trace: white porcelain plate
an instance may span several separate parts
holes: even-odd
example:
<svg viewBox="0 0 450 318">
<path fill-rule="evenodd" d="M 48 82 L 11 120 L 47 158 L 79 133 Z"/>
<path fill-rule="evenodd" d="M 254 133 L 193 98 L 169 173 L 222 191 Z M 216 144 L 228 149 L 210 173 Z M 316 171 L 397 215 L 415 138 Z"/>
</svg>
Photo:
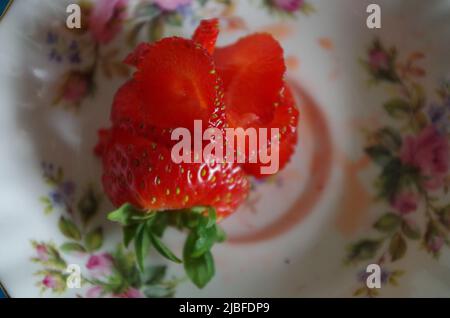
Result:
<svg viewBox="0 0 450 318">
<path fill-rule="evenodd" d="M 450 142 L 450 3 L 445 0 L 378 0 L 381 11 L 381 29 L 371 30 L 367 27 L 367 7 L 372 1 L 279 0 L 227 1 L 212 0 L 106 1 L 91 1 L 97 16 L 86 31 L 69 32 L 65 27 L 67 1 L 15 1 L 0 22 L 0 279 L 11 297 L 99 297 L 175 296 L 180 297 L 259 296 L 287 297 L 378 296 L 450 296 L 450 194 Z M 182 266 L 169 264 L 151 251 L 145 273 L 136 272 L 133 251 L 121 249 L 121 230 L 104 217 L 113 208 L 101 191 L 100 164 L 93 154 L 97 130 L 107 125 L 110 106 L 116 89 L 131 75 L 121 61 L 137 42 L 175 34 L 189 37 L 200 18 L 221 17 L 220 45 L 227 44 L 251 32 L 270 32 L 282 43 L 288 68 L 288 77 L 297 97 L 300 111 L 299 144 L 291 163 L 278 175 L 254 184 L 250 197 L 240 210 L 221 224 L 228 234 L 228 241 L 215 247 L 216 276 L 202 291 L 185 279 Z M 366 266 L 377 263 L 381 269 L 381 289 L 366 287 Z M 80 267 L 83 283 L 80 289 L 66 284 L 70 263 Z M 181 252 L 183 235 L 171 229 L 163 238 L 173 250 Z M 124 6 L 116 22 L 108 25 L 108 10 L 113 6 Z"/>
</svg>

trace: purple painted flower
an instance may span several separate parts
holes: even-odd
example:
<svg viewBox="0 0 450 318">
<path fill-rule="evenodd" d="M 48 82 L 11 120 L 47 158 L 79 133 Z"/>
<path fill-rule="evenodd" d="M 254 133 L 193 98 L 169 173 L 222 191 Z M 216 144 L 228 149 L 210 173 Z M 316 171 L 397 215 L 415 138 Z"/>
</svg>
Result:
<svg viewBox="0 0 450 318">
<path fill-rule="evenodd" d="M 440 236 L 432 236 L 427 242 L 427 249 L 433 253 L 435 254 L 439 253 L 445 242 L 444 240 L 445 239 Z"/>
<path fill-rule="evenodd" d="M 123 293 L 116 295 L 115 296 L 115 297 L 120 298 L 144 298 L 143 294 L 137 289 L 132 287 Z"/>
<path fill-rule="evenodd" d="M 273 4 L 274 5 L 280 9 L 281 9 L 288 12 L 294 12 L 298 10 L 302 7 L 303 7 L 305 1 L 303 0 L 272 0 Z"/>
<path fill-rule="evenodd" d="M 400 214 L 405 215 L 410 213 L 416 210 L 418 206 L 418 197 L 415 193 L 411 192 L 402 192 L 404 193 L 399 193 L 393 198 L 391 202 L 391 206 L 397 210 Z"/>
<path fill-rule="evenodd" d="M 75 190 L 75 185 L 73 182 L 69 181 L 65 181 L 65 182 L 60 183 L 56 189 L 51 192 L 50 191 L 49 197 L 53 205 L 67 208 L 70 213 L 71 209 L 71 204 Z"/>
<path fill-rule="evenodd" d="M 87 291 L 86 296 L 88 298 L 98 298 L 102 296 L 103 290 L 100 286 L 96 286 L 91 288 Z"/>
<path fill-rule="evenodd" d="M 444 118 L 445 118 L 446 113 L 446 109 L 440 105 L 434 104 L 432 104 L 428 109 L 428 115 L 432 123 L 435 124 L 439 122 Z"/>
<path fill-rule="evenodd" d="M 50 275 L 46 275 L 42 281 L 42 284 L 46 287 L 52 289 L 56 289 L 57 285 L 57 283 L 56 279 L 52 276 Z"/>
<path fill-rule="evenodd" d="M 432 126 L 429 126 L 424 129 L 416 136 L 411 136 L 406 138 L 401 149 L 400 156 L 403 163 L 419 168 L 422 174 L 426 179 L 424 184 L 426 188 L 431 190 L 440 188 L 444 184 L 444 179 L 449 169 L 449 165 L 450 151 L 448 141 L 446 137 L 438 132 L 436 128 Z"/>
<path fill-rule="evenodd" d="M 96 42 L 103 44 L 106 44 L 113 40 L 118 33 L 122 30 L 123 24 L 126 18 L 126 9 L 128 0 L 98 0 L 93 9 L 89 19 L 89 29 Z"/>
<path fill-rule="evenodd" d="M 178 9 L 181 7 L 189 5 L 192 3 L 192 0 L 153 0 L 153 4 L 154 3 L 160 8 L 165 11 L 173 11 Z"/>
<path fill-rule="evenodd" d="M 49 54 L 49 60 L 52 61 L 58 62 L 58 63 L 62 62 L 62 58 L 63 59 L 61 55 L 57 50 L 53 48 L 53 50 L 52 48 Z"/>
<path fill-rule="evenodd" d="M 39 244 L 35 247 L 36 249 L 38 259 L 44 262 L 48 260 L 49 259 L 49 255 L 48 250 L 45 244 Z"/>
<path fill-rule="evenodd" d="M 74 194 L 75 190 L 75 186 L 74 182 L 70 181 L 66 181 L 62 183 L 60 187 L 63 194 L 67 196 L 71 196 Z"/>
<path fill-rule="evenodd" d="M 87 268 L 96 276 L 107 276 L 111 274 L 113 269 L 113 258 L 110 254 L 106 253 L 101 254 L 91 255 L 86 265 L 86 269 Z"/>
<path fill-rule="evenodd" d="M 79 52 L 74 52 L 69 55 L 69 61 L 73 64 L 77 64 L 81 63 L 81 59 L 80 54 Z"/>
<path fill-rule="evenodd" d="M 443 134 L 447 133 L 449 131 L 450 113 L 450 97 L 448 100 L 446 99 L 443 104 L 433 104 L 427 109 L 427 113 L 430 120 L 434 127 L 436 127 L 439 132 Z"/>
<path fill-rule="evenodd" d="M 47 34 L 46 43 L 49 44 L 54 44 L 58 42 L 58 35 L 52 31 L 48 31 Z"/>
<path fill-rule="evenodd" d="M 59 191 L 52 191 L 49 196 L 53 204 L 58 205 L 60 205 L 64 203 L 63 197 Z"/>
</svg>

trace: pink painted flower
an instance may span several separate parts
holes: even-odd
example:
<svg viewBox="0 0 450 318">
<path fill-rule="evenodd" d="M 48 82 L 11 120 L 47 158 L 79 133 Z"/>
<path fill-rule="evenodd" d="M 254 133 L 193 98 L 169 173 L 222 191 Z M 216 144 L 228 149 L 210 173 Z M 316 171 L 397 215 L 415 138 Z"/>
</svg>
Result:
<svg viewBox="0 0 450 318">
<path fill-rule="evenodd" d="M 103 291 L 101 287 L 100 286 L 96 286 L 91 288 L 87 291 L 86 296 L 88 298 L 98 298 L 102 295 L 102 291 Z"/>
<path fill-rule="evenodd" d="M 91 271 L 93 275 L 98 276 L 106 276 L 110 274 L 111 274 L 113 267 L 113 259 L 111 255 L 107 253 L 102 253 L 104 254 L 91 255 L 86 265 L 86 269 L 87 268 Z"/>
<path fill-rule="evenodd" d="M 137 289 L 135 288 L 130 288 L 125 292 L 121 294 L 117 295 L 116 296 L 116 297 L 121 298 L 144 298 L 143 294 Z"/>
<path fill-rule="evenodd" d="M 385 71 L 389 70 L 389 57 L 387 53 L 381 49 L 377 48 L 373 49 L 369 52 L 369 63 L 371 68 L 376 71 Z"/>
<path fill-rule="evenodd" d="M 192 0 L 153 0 L 153 4 L 154 3 L 163 10 L 168 11 L 173 11 L 177 9 L 182 6 L 189 5 L 192 3 Z"/>
<path fill-rule="evenodd" d="M 78 72 L 71 72 L 67 78 L 62 88 L 62 98 L 67 101 L 77 104 L 87 95 L 89 86 L 88 83 L 88 79 L 84 73 Z"/>
<path fill-rule="evenodd" d="M 427 241 L 427 246 L 428 250 L 435 254 L 439 253 L 445 242 L 444 240 L 445 239 L 440 236 L 434 236 Z"/>
<path fill-rule="evenodd" d="M 89 29 L 96 42 L 103 44 L 107 44 L 109 42 L 122 30 L 123 24 L 126 18 L 126 9 L 128 0 L 98 0 L 91 12 L 89 20 Z"/>
<path fill-rule="evenodd" d="M 444 179 L 449 169 L 450 150 L 448 141 L 446 137 L 438 132 L 436 128 L 432 126 L 428 126 L 417 136 L 413 136 L 407 137 L 400 152 L 400 156 L 403 163 L 419 168 L 422 174 L 426 178 L 425 185 L 426 188 L 432 190 L 440 188 L 444 184 Z"/>
<path fill-rule="evenodd" d="M 54 289 L 57 287 L 57 283 L 56 279 L 52 276 L 50 275 L 46 275 L 43 280 L 42 283 L 45 287 L 49 288 Z"/>
<path fill-rule="evenodd" d="M 49 255 L 47 247 L 43 244 L 39 244 L 36 246 L 36 250 L 38 259 L 44 262 L 48 260 L 49 259 Z"/>
<path fill-rule="evenodd" d="M 396 209 L 399 213 L 405 215 L 410 213 L 416 210 L 418 206 L 418 198 L 416 194 L 411 192 L 406 192 L 404 193 L 400 193 L 395 196 L 391 202 L 392 207 Z"/>
<path fill-rule="evenodd" d="M 300 9 L 304 4 L 304 0 L 273 0 L 273 4 L 277 7 L 285 11 L 290 12 L 294 12 Z"/>
</svg>

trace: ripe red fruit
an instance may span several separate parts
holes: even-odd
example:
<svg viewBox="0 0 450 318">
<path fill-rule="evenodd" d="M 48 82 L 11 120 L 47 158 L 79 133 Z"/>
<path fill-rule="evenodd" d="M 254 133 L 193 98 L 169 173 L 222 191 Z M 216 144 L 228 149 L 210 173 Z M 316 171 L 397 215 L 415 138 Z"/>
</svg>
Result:
<svg viewBox="0 0 450 318">
<path fill-rule="evenodd" d="M 126 113 L 134 120 L 155 127 L 169 129 L 183 127 L 191 129 L 195 120 L 203 120 L 203 127 L 216 127 L 221 128 L 225 123 L 225 109 L 223 101 L 224 94 L 221 81 L 217 74 L 213 60 L 210 54 L 200 45 L 191 40 L 174 37 L 164 39 L 153 44 L 141 44 L 125 61 L 135 66 L 137 70 L 131 83 L 126 84 L 118 93 L 112 112 L 113 123 L 117 119 L 122 117 L 121 110 L 126 109 Z"/>
<path fill-rule="evenodd" d="M 213 54 L 218 35 L 219 35 L 219 19 L 211 19 L 209 20 L 202 20 L 200 24 L 197 28 L 193 36 L 193 40 L 197 43 L 201 45 L 211 54 Z"/>
<path fill-rule="evenodd" d="M 211 206 L 215 208 L 218 217 L 223 217 L 233 212 L 244 200 L 248 194 L 249 184 L 244 172 L 239 166 L 230 163 L 221 164 L 206 162 L 201 164 L 191 163 L 176 164 L 172 161 L 170 149 L 163 145 L 141 137 L 133 135 L 115 128 L 111 133 L 103 153 L 103 185 L 108 196 L 116 207 L 129 203 L 142 210 L 154 211 L 175 210 L 199 206 Z"/>
<path fill-rule="evenodd" d="M 272 119 L 275 108 L 273 107 L 274 103 L 278 102 L 280 92 L 284 85 L 284 74 L 286 69 L 283 56 L 283 50 L 277 41 L 270 34 L 255 34 L 243 38 L 234 44 L 221 48 L 215 49 L 214 58 L 218 73 L 223 80 L 225 92 L 225 103 L 228 108 L 228 112 L 232 114 L 234 113 L 239 115 L 252 114 L 256 115 L 255 120 L 262 124 L 267 123 Z"/>
<path fill-rule="evenodd" d="M 280 95 L 279 100 L 276 104 L 272 120 L 267 124 L 259 126 L 257 124 L 253 124 L 258 127 L 273 128 L 279 128 L 279 145 L 278 150 L 279 166 L 279 170 L 282 170 L 289 161 L 295 149 L 298 139 L 297 126 L 299 117 L 299 113 L 296 107 L 294 98 L 288 86 L 285 86 Z M 261 166 L 266 166 L 259 162 L 255 163 L 244 163 L 244 169 L 247 173 L 259 178 L 268 177 L 265 175 L 261 174 Z M 267 141 L 269 150 L 273 152 L 275 148 L 271 147 L 270 133 L 268 133 Z M 262 149 L 258 149 L 259 153 Z"/>
<path fill-rule="evenodd" d="M 283 50 L 277 41 L 271 36 L 267 34 L 254 34 L 240 40 L 236 43 L 226 47 L 216 49 L 214 56 L 218 72 L 223 80 L 225 92 L 225 102 L 227 106 L 227 122 L 230 127 L 255 128 L 278 128 L 280 132 L 279 155 L 279 169 L 281 170 L 289 161 L 297 142 L 298 111 L 295 105 L 295 101 L 289 88 L 285 83 L 284 76 L 286 69 L 283 56 Z M 244 168 L 247 173 L 259 178 L 266 177 L 260 172 L 261 162 L 244 164 Z M 270 132 L 268 132 L 268 146 L 270 152 Z"/>
</svg>

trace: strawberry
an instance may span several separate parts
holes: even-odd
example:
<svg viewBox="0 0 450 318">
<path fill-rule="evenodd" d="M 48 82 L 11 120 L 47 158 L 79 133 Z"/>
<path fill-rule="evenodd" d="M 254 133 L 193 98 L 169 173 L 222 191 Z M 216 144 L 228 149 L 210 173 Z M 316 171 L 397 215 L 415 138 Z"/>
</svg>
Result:
<svg viewBox="0 0 450 318">
<path fill-rule="evenodd" d="M 171 147 L 175 143 L 169 139 L 173 128 L 184 127 L 193 131 L 194 120 L 201 120 L 203 128 L 215 127 L 223 129 L 229 126 L 236 128 L 278 128 L 280 141 L 279 156 L 281 169 L 289 161 L 297 141 L 298 112 L 291 91 L 284 81 L 285 67 L 282 48 L 269 34 L 257 34 L 246 37 L 234 44 L 223 48 L 214 48 L 219 32 L 217 19 L 202 21 L 191 40 L 175 37 L 167 38 L 152 44 L 142 43 L 125 59 L 125 63 L 137 68 L 133 77 L 118 90 L 115 96 L 110 117 L 113 127 L 99 131 L 99 142 L 94 152 L 102 158 L 103 168 L 102 181 L 106 194 L 118 209 L 108 215 L 109 220 L 120 222 L 124 227 L 124 241 L 126 245 L 134 240 L 138 265 L 143 270 L 143 261 L 150 245 L 154 246 L 158 252 L 172 261 L 181 262 L 161 241 L 165 228 L 170 224 L 189 231 L 183 251 L 183 263 L 188 276 L 200 289 L 214 276 L 214 265 L 211 250 L 214 243 L 223 241 L 224 237 L 216 223 L 216 217 L 220 219 L 234 212 L 248 195 L 249 183 L 245 173 L 261 178 L 261 163 L 247 163 L 242 166 L 230 163 L 219 164 L 204 158 L 203 163 L 185 163 L 175 164 L 171 157 Z M 268 134 L 269 149 L 272 153 L 275 148 L 271 146 Z"/>
<path fill-rule="evenodd" d="M 287 163 L 294 151 L 297 139 L 298 112 L 291 91 L 284 81 L 285 66 L 283 56 L 283 51 L 278 42 L 267 34 L 256 34 L 244 38 L 232 45 L 216 50 L 214 56 L 218 72 L 223 80 L 225 92 L 225 102 L 227 106 L 227 121 L 230 127 L 255 128 L 278 128 L 280 132 L 279 155 L 279 167 L 280 171 Z M 258 178 L 264 177 L 260 170 L 262 163 L 244 163 L 244 168 L 246 172 Z M 268 148 L 271 152 L 270 141 L 270 132 L 268 132 Z M 250 151 L 246 149 L 247 157 Z"/>
<path fill-rule="evenodd" d="M 209 20 L 202 20 L 200 24 L 196 30 L 193 36 L 193 41 L 201 45 L 211 54 L 213 54 L 215 47 L 216 41 L 219 34 L 219 19 L 211 19 Z"/>
<path fill-rule="evenodd" d="M 262 125 L 260 127 L 269 128 L 279 128 L 279 145 L 278 150 L 279 166 L 279 170 L 282 170 L 288 162 L 293 153 L 294 153 L 298 138 L 297 128 L 299 113 L 295 105 L 295 102 L 289 86 L 286 85 L 280 94 L 279 101 L 275 104 L 276 106 L 274 112 L 273 118 L 270 123 Z M 266 166 L 258 162 L 256 163 L 244 163 L 244 170 L 249 174 L 259 178 L 267 177 L 261 173 L 261 166 Z M 270 132 L 268 132 L 267 144 L 270 151 L 272 151 L 271 144 Z M 258 145 L 260 142 L 258 139 Z"/>
<path fill-rule="evenodd" d="M 121 88 L 116 96 L 111 117 L 114 124 L 118 119 L 122 119 L 125 112 L 132 122 L 163 129 L 171 129 L 179 127 L 193 128 L 193 124 L 196 119 L 203 120 L 203 127 L 223 127 L 225 123 L 225 107 L 223 101 L 224 94 L 221 81 L 217 74 L 213 60 L 210 54 L 200 45 L 191 40 L 174 37 L 170 37 L 153 44 L 141 44 L 125 61 L 137 68 L 132 81 L 126 84 Z"/>
<path fill-rule="evenodd" d="M 253 114 L 257 116 L 256 120 L 260 123 L 268 123 L 272 119 L 275 108 L 272 106 L 279 101 L 279 93 L 284 85 L 283 77 L 286 69 L 283 57 L 283 50 L 277 41 L 271 36 L 267 34 L 255 34 L 246 37 L 232 45 L 216 49 L 214 57 L 218 73 L 223 80 L 225 92 L 225 104 L 227 105 L 229 113 L 235 113 L 240 116 L 248 114 Z"/>
<path fill-rule="evenodd" d="M 147 122 L 142 114 L 145 112 L 145 105 L 139 93 L 138 83 L 133 78 L 121 86 L 117 92 L 114 99 L 110 119 L 114 126 L 127 131 L 128 133 L 151 139 L 156 142 L 164 143 L 168 145 L 172 145 L 171 138 L 171 129 L 156 127 Z"/>
<path fill-rule="evenodd" d="M 187 163 L 175 164 L 171 158 L 171 151 L 166 146 L 138 136 L 134 136 L 119 129 L 114 129 L 111 133 L 109 141 L 104 147 L 103 160 L 103 183 L 106 193 L 116 207 L 129 203 L 137 208 L 148 211 L 160 211 L 184 209 L 199 206 L 209 206 L 214 207 L 219 218 L 225 217 L 234 211 L 243 201 L 247 196 L 249 185 L 245 175 L 240 167 L 232 163 L 220 164 L 207 162 L 203 163 Z"/>
</svg>

